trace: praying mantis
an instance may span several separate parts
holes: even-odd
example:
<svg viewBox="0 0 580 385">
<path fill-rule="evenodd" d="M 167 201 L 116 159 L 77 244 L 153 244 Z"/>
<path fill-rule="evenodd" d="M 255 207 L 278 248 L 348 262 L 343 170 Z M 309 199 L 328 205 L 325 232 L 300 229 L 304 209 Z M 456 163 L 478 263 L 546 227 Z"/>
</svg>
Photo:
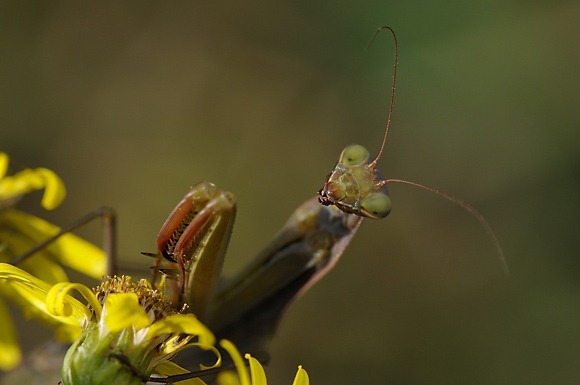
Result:
<svg viewBox="0 0 580 385">
<path fill-rule="evenodd" d="M 382 31 L 390 30 L 394 41 L 394 69 L 386 127 L 378 155 L 370 162 L 369 150 L 360 145 L 350 145 L 343 150 L 335 166 L 316 195 L 299 206 L 290 217 L 271 243 L 267 246 L 235 277 L 225 282 L 221 279 L 221 272 L 234 222 L 236 207 L 236 198 L 232 193 L 223 191 L 210 182 L 202 181 L 192 187 L 169 215 L 159 232 L 156 241 L 157 251 L 145 255 L 155 258 L 152 279 L 153 285 L 165 291 L 178 311 L 186 308 L 210 327 L 218 337 L 231 339 L 241 351 L 255 354 L 265 351 L 281 319 L 288 307 L 334 267 L 359 228 L 364 218 L 380 219 L 386 217 L 391 209 L 391 201 L 386 188 L 387 183 L 403 183 L 430 191 L 461 206 L 476 218 L 490 237 L 505 270 L 507 266 L 501 247 L 490 226 L 481 214 L 467 203 L 437 189 L 414 182 L 398 179 L 383 179 L 376 167 L 383 153 L 392 118 L 398 57 L 398 46 L 395 33 L 390 27 L 380 27 L 372 38 Z M 181 364 L 187 366 L 188 356 L 178 357 Z M 166 378 L 166 384 L 176 379 Z"/>
<path fill-rule="evenodd" d="M 391 209 L 391 200 L 386 189 L 386 183 L 404 183 L 432 192 L 464 208 L 478 220 L 491 239 L 507 274 L 507 266 L 502 249 L 488 222 L 475 208 L 463 201 L 442 191 L 419 183 L 398 179 L 382 179 L 377 167 L 385 146 L 392 115 L 398 56 L 398 46 L 395 33 L 390 27 L 380 27 L 372 38 L 385 29 L 390 31 L 394 39 L 395 55 L 392 86 L 386 127 L 380 151 L 374 160 L 369 161 L 369 152 L 362 145 L 349 145 L 342 152 L 338 161 L 317 194 L 297 208 L 272 242 L 240 273 L 226 285 L 218 288 L 216 277 L 221 267 L 232 227 L 235 210 L 235 199 L 231 193 L 221 191 L 208 182 L 202 182 L 191 189 L 168 217 L 157 238 L 158 249 L 155 270 L 173 278 L 171 296 L 179 303 L 187 303 L 219 336 L 233 340 L 242 349 L 254 353 L 263 350 L 273 335 L 280 319 L 289 305 L 332 269 L 354 236 L 364 217 L 378 219 L 386 217 Z"/>
</svg>

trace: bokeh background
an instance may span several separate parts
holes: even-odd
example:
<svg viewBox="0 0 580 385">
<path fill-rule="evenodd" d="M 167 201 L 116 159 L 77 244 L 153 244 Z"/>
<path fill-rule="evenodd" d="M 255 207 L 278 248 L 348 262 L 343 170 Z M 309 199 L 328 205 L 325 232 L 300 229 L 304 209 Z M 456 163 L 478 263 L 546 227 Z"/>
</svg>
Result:
<svg viewBox="0 0 580 385">
<path fill-rule="evenodd" d="M 59 210 L 45 214 L 38 206 L 39 194 L 23 201 L 21 207 L 62 225 L 101 205 L 113 206 L 119 214 L 119 247 L 124 266 L 140 269 L 149 263 L 138 252 L 154 250 L 154 237 L 170 210 L 194 182 L 205 178 L 238 195 L 239 211 L 225 272 L 234 273 L 267 243 L 296 206 L 317 191 L 345 144 L 360 143 L 377 152 L 383 132 L 392 70 L 393 44 L 385 33 L 369 51 L 364 51 L 376 27 L 387 24 L 396 29 L 401 53 L 393 126 L 381 164 L 383 175 L 427 183 L 463 198 L 481 210 L 495 229 L 509 261 L 511 276 L 507 279 L 482 228 L 466 212 L 430 193 L 397 184 L 389 187 L 395 208 L 385 221 L 366 221 L 336 268 L 291 309 L 272 345 L 272 362 L 267 369 L 271 384 L 289 384 L 299 362 L 309 371 L 312 384 L 576 384 L 580 382 L 580 233 L 579 123 L 580 3 L 576 1 L 461 0 L 451 1 L 256 1 L 216 2 L 133 2 L 0 1 L 0 148 L 11 155 L 12 169 L 45 165 L 59 173 L 68 185 L 69 197 Z M 79 232 L 98 243 L 101 235 L 97 223 Z M 31 322 L 21 332 L 23 339 L 38 327 Z"/>
</svg>

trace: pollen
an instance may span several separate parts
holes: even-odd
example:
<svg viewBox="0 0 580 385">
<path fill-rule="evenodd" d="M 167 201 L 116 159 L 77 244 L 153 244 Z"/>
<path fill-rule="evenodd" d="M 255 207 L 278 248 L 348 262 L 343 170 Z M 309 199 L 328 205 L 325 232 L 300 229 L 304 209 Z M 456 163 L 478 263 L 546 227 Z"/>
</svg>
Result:
<svg viewBox="0 0 580 385">
<path fill-rule="evenodd" d="M 142 279 L 135 283 L 130 276 L 117 276 L 109 277 L 100 285 L 93 290 L 100 303 L 103 304 L 108 294 L 117 293 L 135 293 L 139 301 L 139 305 L 143 308 L 150 318 L 151 322 L 155 322 L 172 314 L 178 313 L 172 307 L 169 298 L 158 290 L 152 288 L 151 284 L 146 280 Z"/>
</svg>

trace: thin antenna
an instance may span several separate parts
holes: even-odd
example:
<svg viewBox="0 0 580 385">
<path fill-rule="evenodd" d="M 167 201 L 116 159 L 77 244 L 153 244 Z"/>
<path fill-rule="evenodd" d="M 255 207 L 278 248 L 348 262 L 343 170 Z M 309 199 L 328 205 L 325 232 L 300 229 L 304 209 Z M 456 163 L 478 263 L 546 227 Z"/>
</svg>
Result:
<svg viewBox="0 0 580 385">
<path fill-rule="evenodd" d="M 385 131 L 381 147 L 375 159 L 368 165 L 372 168 L 375 167 L 377 163 L 381 157 L 384 149 L 390 126 L 393 110 L 395 94 L 395 89 L 397 72 L 398 56 L 398 44 L 395 32 L 391 27 L 387 26 L 383 26 L 378 28 L 371 40 L 367 48 L 368 49 L 373 43 L 379 33 L 384 30 L 389 30 L 392 35 L 394 43 L 394 55 L 393 76 L 392 81 L 390 98 L 387 119 Z"/>
<path fill-rule="evenodd" d="M 390 183 L 399 183 L 414 186 L 434 193 L 460 206 L 473 215 L 483 227 L 486 233 L 491 240 L 498 256 L 505 274 L 509 276 L 509 268 L 502 248 L 497 238 L 490 225 L 481 213 L 472 206 L 464 201 L 456 197 L 435 188 L 424 185 L 414 182 L 398 179 L 389 179 L 382 181 L 383 184 Z"/>
<path fill-rule="evenodd" d="M 380 32 L 384 30 L 390 31 L 394 42 L 394 57 L 393 74 L 386 126 L 381 146 L 377 156 L 373 161 L 362 165 L 365 169 L 367 173 L 373 173 L 369 180 L 360 178 L 353 173 L 351 179 L 348 183 L 336 183 L 339 187 L 330 188 L 331 183 L 331 179 L 337 179 L 342 176 L 345 172 L 336 168 L 326 179 L 324 187 L 318 192 L 320 204 L 327 205 L 333 204 L 341 210 L 345 212 L 350 213 L 364 217 L 369 215 L 359 207 L 352 204 L 341 201 L 341 195 L 337 195 L 335 190 L 342 194 L 346 188 L 355 183 L 368 185 L 372 180 L 373 186 L 369 189 L 374 194 L 381 194 L 380 189 L 386 184 L 391 182 L 405 184 L 417 187 L 434 193 L 458 205 L 475 217 L 482 226 L 492 242 L 504 271 L 509 276 L 509 268 L 502 248 L 490 225 L 484 217 L 474 207 L 463 201 L 451 195 L 432 187 L 414 182 L 400 179 L 392 179 L 382 180 L 375 167 L 382 156 L 391 123 L 395 94 L 398 59 L 398 44 L 395 32 L 390 26 L 381 26 L 374 34 L 367 48 L 371 46 Z M 359 196 L 356 201 L 358 203 L 370 196 L 370 193 Z M 383 215 L 372 218 L 380 218 L 385 217 L 390 210 L 386 210 Z M 382 192 L 384 196 L 387 192 Z M 386 201 L 390 203 L 387 197 Z"/>
</svg>

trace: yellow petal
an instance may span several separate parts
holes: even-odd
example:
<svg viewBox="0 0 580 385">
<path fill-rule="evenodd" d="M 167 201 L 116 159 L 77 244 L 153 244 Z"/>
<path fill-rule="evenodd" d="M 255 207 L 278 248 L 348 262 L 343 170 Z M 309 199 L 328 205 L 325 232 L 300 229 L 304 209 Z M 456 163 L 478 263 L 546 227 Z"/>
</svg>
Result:
<svg viewBox="0 0 580 385">
<path fill-rule="evenodd" d="M 231 370 L 225 370 L 227 371 L 220 372 L 217 377 L 216 381 L 218 385 L 240 385 L 240 382 L 237 375 L 235 371 Z"/>
<path fill-rule="evenodd" d="M 18 265 L 19 267 L 45 282 L 49 284 L 53 284 L 59 282 L 69 282 L 68 278 L 62 266 L 48 258 L 36 258 L 38 259 L 25 261 Z"/>
<path fill-rule="evenodd" d="M 228 340 L 224 339 L 220 341 L 220 344 L 228 353 L 231 356 L 239 376 L 240 381 L 240 385 L 251 385 L 249 375 L 242 358 L 239 352 L 233 343 Z"/>
<path fill-rule="evenodd" d="M 245 357 L 249 362 L 250 366 L 251 380 L 252 378 L 252 385 L 267 385 L 266 375 L 262 366 L 258 360 L 253 357 L 249 354 L 246 354 Z"/>
<path fill-rule="evenodd" d="M 202 345 L 198 343 L 192 343 L 187 346 L 197 346 L 204 350 L 209 351 L 210 351 L 215 355 L 216 359 L 216 361 L 211 365 L 206 365 L 202 363 L 199 364 L 200 368 L 203 369 L 211 369 L 219 367 L 222 363 L 222 359 L 220 351 L 213 345 Z"/>
<path fill-rule="evenodd" d="M 167 376 L 190 373 L 189 371 L 174 363 L 170 361 L 164 361 L 155 368 L 155 372 L 162 375 Z M 179 384 L 188 385 L 207 385 L 204 381 L 199 378 L 192 378 L 184 381 L 180 381 Z"/>
<path fill-rule="evenodd" d="M 69 233 L 64 235 L 56 241 L 56 247 L 62 251 L 55 253 L 56 259 L 62 264 L 93 278 L 100 280 L 105 275 L 107 268 L 107 255 L 101 249 L 79 237 Z"/>
<path fill-rule="evenodd" d="M 107 258 L 105 253 L 101 249 L 77 236 L 69 233 L 62 236 L 50 244 L 43 250 L 38 253 L 43 254 L 47 253 L 53 259 L 57 260 L 62 264 L 93 278 L 101 279 L 106 271 Z M 0 215 L 0 226 L 5 229 L 10 229 L 13 234 L 21 234 L 29 239 L 29 245 L 27 245 L 25 250 L 14 251 L 18 256 L 37 244 L 59 232 L 59 227 L 32 215 L 16 210 L 12 209 L 10 210 L 4 210 Z M 35 259 L 36 255 L 31 257 Z"/>
<path fill-rule="evenodd" d="M 50 170 L 45 168 L 38 168 L 34 170 L 39 177 L 44 181 L 45 188 L 43 196 L 41 201 L 41 205 L 47 210 L 51 210 L 59 206 L 64 199 L 66 195 L 66 190 L 64 183 L 60 177 Z"/>
<path fill-rule="evenodd" d="M 9 158 L 7 154 L 2 152 L 0 152 L 0 180 L 5 176 L 7 171 L 9 162 Z"/>
<path fill-rule="evenodd" d="M 114 332 L 133 327 L 137 330 L 142 329 L 150 325 L 150 321 L 145 311 L 138 302 L 137 294 L 133 293 L 112 293 L 107 295 L 105 302 L 105 309 L 104 316 L 105 324 L 110 331 Z"/>
<path fill-rule="evenodd" d="M 56 208 L 66 196 L 66 191 L 63 181 L 53 172 L 45 168 L 39 168 L 35 169 L 25 169 L 10 177 L 5 177 L 0 180 L 0 198 L 4 199 L 8 199 L 28 193 L 35 190 L 45 189 L 41 202 L 42 206 L 49 210 Z"/>
<path fill-rule="evenodd" d="M 14 266 L 0 262 L 0 291 L 4 297 L 13 300 L 16 304 L 20 306 L 26 315 L 30 315 L 41 320 L 60 327 L 69 329 L 68 334 L 72 336 L 80 334 L 81 329 L 80 324 L 85 318 L 86 307 L 71 296 L 67 299 L 73 310 L 71 316 L 64 317 L 55 316 L 48 311 L 45 303 L 50 286 L 44 282 L 24 271 Z"/>
<path fill-rule="evenodd" d="M 15 337 L 15 331 L 11 321 L 9 312 L 3 300 L 0 299 L 0 322 L 2 326 L 0 329 L 0 370 L 10 370 L 16 367 L 21 362 L 21 352 Z"/>
<path fill-rule="evenodd" d="M 77 340 L 80 336 L 82 332 L 82 326 L 77 324 L 75 328 L 67 325 L 62 325 L 62 324 L 57 326 L 54 335 L 55 340 L 59 342 L 71 344 Z"/>
<path fill-rule="evenodd" d="M 2 248 L 0 251 L 0 261 L 9 261 L 18 256 L 28 251 L 38 243 L 36 240 L 32 239 L 25 234 L 14 227 L 12 223 L 6 221 L 6 215 L 15 210 L 8 209 L 0 212 L 0 231 L 8 236 L 3 237 L 2 242 Z M 53 283 L 69 280 L 61 265 L 54 261 L 51 254 L 45 249 L 18 264 L 19 267 L 46 282 Z M 24 222 L 19 225 L 26 226 Z"/>
<path fill-rule="evenodd" d="M 75 315 L 75 309 L 73 306 L 78 302 L 69 293 L 70 291 L 75 290 L 83 296 L 92 307 L 96 314 L 97 318 L 101 315 L 101 307 L 100 303 L 91 289 L 84 285 L 77 283 L 61 282 L 52 286 L 48 292 L 45 300 L 47 311 L 54 316 L 64 316 L 66 317 Z M 83 316 L 81 321 L 91 317 L 91 313 L 87 307 L 81 306 Z"/>
<path fill-rule="evenodd" d="M 149 329 L 148 334 L 149 337 L 157 336 L 163 334 L 186 334 L 198 336 L 200 345 L 215 345 L 215 338 L 212 332 L 192 314 L 173 314 L 153 323 Z"/>
<path fill-rule="evenodd" d="M 0 285 L 6 285 L 14 287 L 29 287 L 33 290 L 36 290 L 41 293 L 46 293 L 50 287 L 48 284 L 20 269 L 12 265 L 5 263 L 0 263 Z"/>
<path fill-rule="evenodd" d="M 1 284 L 0 289 L 2 295 L 10 300 L 20 307 L 25 318 L 32 318 L 56 327 L 60 335 L 70 337 L 62 341 L 72 342 L 81 332 L 81 323 L 84 318 L 80 319 L 74 316 L 64 317 L 54 316 L 47 311 L 45 302 L 46 296 L 46 292 L 41 292 L 33 287 L 19 284 L 9 285 Z"/>
<path fill-rule="evenodd" d="M 303 369 L 301 365 L 300 365 L 297 372 L 294 380 L 292 385 L 309 385 L 309 378 L 307 372 Z"/>
</svg>

